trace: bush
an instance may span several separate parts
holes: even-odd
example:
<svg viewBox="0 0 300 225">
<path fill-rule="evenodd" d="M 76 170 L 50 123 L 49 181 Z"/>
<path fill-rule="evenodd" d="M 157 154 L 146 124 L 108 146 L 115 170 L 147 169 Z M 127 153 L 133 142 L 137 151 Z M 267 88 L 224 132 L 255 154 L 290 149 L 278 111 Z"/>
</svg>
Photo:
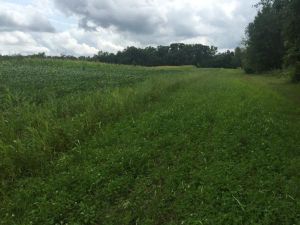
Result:
<svg viewBox="0 0 300 225">
<path fill-rule="evenodd" d="M 252 69 L 253 68 L 248 67 L 245 67 L 243 68 L 246 74 L 252 74 L 256 72 Z"/>
<path fill-rule="evenodd" d="M 292 79 L 292 81 L 296 83 L 299 82 L 300 82 L 300 62 L 297 62 L 295 68 Z"/>
</svg>

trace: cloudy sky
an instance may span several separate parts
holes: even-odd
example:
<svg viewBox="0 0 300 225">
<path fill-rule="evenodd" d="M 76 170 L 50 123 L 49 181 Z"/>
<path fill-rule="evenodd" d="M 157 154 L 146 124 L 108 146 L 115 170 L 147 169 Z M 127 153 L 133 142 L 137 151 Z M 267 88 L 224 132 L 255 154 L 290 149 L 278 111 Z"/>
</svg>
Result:
<svg viewBox="0 0 300 225">
<path fill-rule="evenodd" d="M 241 43 L 246 25 L 255 17 L 256 9 L 252 7 L 258 0 L 0 0 L 0 54 L 30 54 L 44 51 L 48 55 L 58 55 L 62 54 L 75 55 L 93 55 L 100 50 L 104 51 L 115 52 L 131 45 L 142 47 L 150 45 L 154 46 L 169 44 L 174 42 L 199 43 L 216 46 L 220 49 L 232 49 Z"/>
</svg>

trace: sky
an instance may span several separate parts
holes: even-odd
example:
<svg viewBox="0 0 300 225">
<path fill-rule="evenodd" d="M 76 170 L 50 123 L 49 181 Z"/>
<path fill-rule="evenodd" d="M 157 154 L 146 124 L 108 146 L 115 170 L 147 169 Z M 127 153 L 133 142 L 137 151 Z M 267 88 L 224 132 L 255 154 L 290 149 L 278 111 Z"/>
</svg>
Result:
<svg viewBox="0 0 300 225">
<path fill-rule="evenodd" d="M 21 54 L 25 55 L 44 52 L 48 55 L 58 55 L 91 56 L 100 51 L 117 52 L 129 46 L 143 47 L 147 46 L 168 45 L 172 43 L 183 43 L 192 44 L 197 43 L 217 46 L 220 50 L 233 49 L 241 44 L 246 26 L 255 18 L 256 10 L 253 6 L 259 0 L 0 0 L 0 54 Z"/>
</svg>

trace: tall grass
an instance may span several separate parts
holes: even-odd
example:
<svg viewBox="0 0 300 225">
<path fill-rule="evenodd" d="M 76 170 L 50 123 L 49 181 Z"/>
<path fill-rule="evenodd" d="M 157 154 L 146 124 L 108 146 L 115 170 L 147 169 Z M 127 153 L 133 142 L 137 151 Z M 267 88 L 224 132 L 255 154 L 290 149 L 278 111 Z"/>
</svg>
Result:
<svg viewBox="0 0 300 225">
<path fill-rule="evenodd" d="M 43 99 L 43 105 L 38 102 L 26 99 L 26 93 L 31 97 L 34 93 L 24 91 L 24 95 L 14 94 L 9 92 L 8 88 L 4 89 L 2 93 L 3 107 L 0 123 L 1 147 L 0 167 L 2 172 L 0 176 L 4 180 L 14 181 L 17 177 L 32 176 L 48 171 L 47 165 L 61 153 L 65 153 L 92 136 L 96 132 L 105 126 L 120 120 L 120 118 L 131 116 L 147 109 L 147 107 L 157 101 L 168 92 L 174 91 L 182 85 L 186 81 L 182 79 L 156 79 L 150 78 L 140 84 L 127 87 L 122 87 L 122 80 L 120 87 L 110 87 L 110 80 L 106 81 L 107 85 L 104 90 L 98 90 L 75 92 L 59 98 L 49 95 L 47 100 Z M 64 91 L 70 84 L 66 84 L 62 87 L 55 87 L 57 92 Z M 35 73 L 28 78 L 29 85 L 35 82 Z M 113 70 L 110 75 L 112 80 L 115 80 Z M 60 75 L 63 80 L 69 73 Z M 45 85 L 47 92 L 49 87 Z M 116 74 L 118 71 L 118 67 L 116 67 Z M 63 67 L 61 73 L 65 72 Z M 81 85 L 80 81 L 77 85 Z M 71 82 L 76 83 L 76 80 Z"/>
</svg>

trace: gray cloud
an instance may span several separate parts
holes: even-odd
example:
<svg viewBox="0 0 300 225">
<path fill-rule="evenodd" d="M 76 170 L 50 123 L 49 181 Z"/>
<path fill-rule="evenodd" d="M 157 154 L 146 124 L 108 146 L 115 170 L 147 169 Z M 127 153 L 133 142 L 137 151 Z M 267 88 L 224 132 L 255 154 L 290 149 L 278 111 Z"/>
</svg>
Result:
<svg viewBox="0 0 300 225">
<path fill-rule="evenodd" d="M 221 48 L 231 48 L 239 44 L 239 41 L 242 37 L 246 25 L 253 17 L 255 10 L 250 7 L 257 0 L 230 0 L 226 1 L 216 0 L 210 2 L 202 0 L 169 0 L 165 1 L 161 0 L 130 0 L 126 1 L 120 0 L 75 0 L 71 1 L 67 0 L 54 0 L 56 6 L 67 15 L 74 15 L 80 18 L 78 25 L 87 31 L 95 31 L 99 27 L 106 29 L 113 29 L 117 32 L 121 33 L 124 38 L 141 43 L 141 45 L 156 44 L 165 44 L 177 41 L 183 41 L 187 39 L 206 38 L 209 43 L 217 45 Z"/>
<path fill-rule="evenodd" d="M 55 32 L 55 28 L 51 24 L 43 12 L 39 11 L 35 7 L 31 6 L 22 6 L 14 4 L 6 3 L 0 5 L 0 32 L 14 31 L 35 32 L 48 32 L 50 33 Z"/>
<path fill-rule="evenodd" d="M 91 29 L 89 28 L 93 27 L 88 25 L 88 21 L 92 23 L 103 28 L 113 27 L 120 31 L 126 32 L 127 31 L 138 34 L 149 34 L 155 31 L 156 27 L 161 25 L 163 19 L 154 10 L 153 12 L 154 7 L 151 3 L 151 1 L 128 1 L 114 0 L 110 1 L 104 0 L 88 0 L 84 1 L 80 0 L 74 0 L 71 2 L 67 0 L 54 0 L 57 7 L 68 15 L 78 15 L 81 19 L 79 25 L 84 28 Z"/>
<path fill-rule="evenodd" d="M 257 10 L 251 7 L 257 0 L 134 0 L 29 0 L 25 3 L 18 3 L 14 0 L 5 0 L 0 6 L 0 54 L 13 53 L 22 53 L 26 54 L 43 51 L 51 55 L 63 54 L 82 55 L 93 55 L 99 50 L 115 52 L 132 45 L 140 47 L 171 44 L 172 42 L 199 43 L 218 46 L 220 50 L 231 49 L 239 45 L 243 37 L 245 28 L 249 22 L 253 20 Z"/>
<path fill-rule="evenodd" d="M 0 12 L 0 31 L 16 31 L 16 30 L 20 31 L 24 31 L 43 32 L 55 32 L 55 28 L 46 20 L 37 16 L 30 18 L 30 20 L 23 22 L 25 21 L 18 21 L 16 20 L 6 13 L 2 12 Z"/>
</svg>

